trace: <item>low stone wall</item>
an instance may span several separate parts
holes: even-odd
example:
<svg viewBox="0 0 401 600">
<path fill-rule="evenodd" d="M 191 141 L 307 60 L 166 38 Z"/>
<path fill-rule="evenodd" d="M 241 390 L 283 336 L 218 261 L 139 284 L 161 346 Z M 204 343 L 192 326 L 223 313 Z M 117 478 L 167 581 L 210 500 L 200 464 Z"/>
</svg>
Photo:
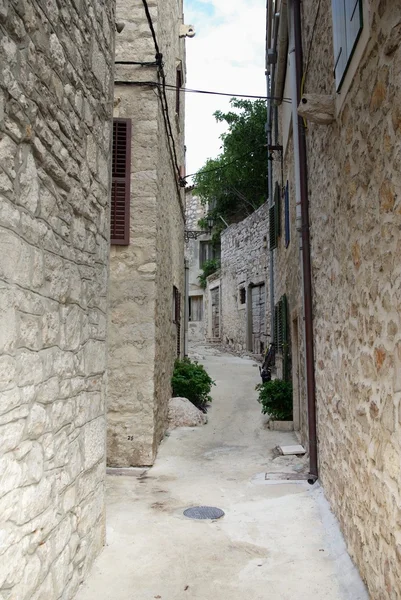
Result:
<svg viewBox="0 0 401 600">
<path fill-rule="evenodd" d="M 105 408 L 106 321 L 109 242 L 109 171 L 114 31 L 113 2 L 75 2 L 20 2 L 13 0 L 0 5 L 0 408 L 0 510 L 1 518 L 0 569 L 0 597 L 21 600 L 70 600 L 104 543 Z"/>
</svg>

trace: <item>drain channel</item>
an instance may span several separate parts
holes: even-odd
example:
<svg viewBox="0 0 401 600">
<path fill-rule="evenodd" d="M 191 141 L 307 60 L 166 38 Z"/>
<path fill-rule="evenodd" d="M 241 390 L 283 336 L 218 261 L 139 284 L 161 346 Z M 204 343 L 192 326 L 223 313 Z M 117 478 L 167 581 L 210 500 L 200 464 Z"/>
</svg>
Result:
<svg viewBox="0 0 401 600">
<path fill-rule="evenodd" d="M 224 511 L 220 509 L 215 507 L 203 506 L 199 506 L 197 507 L 192 507 L 185 510 L 183 514 L 187 517 L 192 519 L 201 520 L 211 519 L 213 520 L 221 518 L 225 515 Z"/>
</svg>

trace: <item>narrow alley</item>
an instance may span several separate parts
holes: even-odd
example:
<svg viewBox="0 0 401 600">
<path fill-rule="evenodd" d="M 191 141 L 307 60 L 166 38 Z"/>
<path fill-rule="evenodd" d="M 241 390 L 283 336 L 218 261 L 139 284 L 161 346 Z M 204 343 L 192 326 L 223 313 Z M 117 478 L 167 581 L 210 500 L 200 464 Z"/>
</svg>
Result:
<svg viewBox="0 0 401 600">
<path fill-rule="evenodd" d="M 194 357 L 200 359 L 216 382 L 208 424 L 203 427 L 174 429 L 162 444 L 155 465 L 150 469 L 131 469 L 132 475 L 108 475 L 107 544 L 77 596 L 78 600 L 191 600 L 238 600 L 251 599 L 298 600 L 322 598 L 326 600 L 366 600 L 368 596 L 356 570 L 347 554 L 339 531 L 318 484 L 312 487 L 305 481 L 288 482 L 266 481 L 265 473 L 306 472 L 306 463 L 301 457 L 273 457 L 276 445 L 298 443 L 293 433 L 284 433 L 268 430 L 256 399 L 255 385 L 260 382 L 256 363 L 249 358 L 239 358 L 210 347 L 198 346 Z M 182 515 L 186 507 L 206 505 L 222 508 L 226 515 L 219 520 L 195 521 Z"/>
</svg>

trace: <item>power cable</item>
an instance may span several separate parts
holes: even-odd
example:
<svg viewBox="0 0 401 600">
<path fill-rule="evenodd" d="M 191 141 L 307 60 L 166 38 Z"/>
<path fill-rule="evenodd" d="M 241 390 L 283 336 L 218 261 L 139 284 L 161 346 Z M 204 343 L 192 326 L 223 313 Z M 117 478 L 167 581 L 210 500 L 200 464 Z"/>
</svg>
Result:
<svg viewBox="0 0 401 600">
<path fill-rule="evenodd" d="M 179 182 L 175 176 L 174 179 L 176 187 L 177 195 L 179 200 L 180 210 L 185 223 L 185 210 L 181 198 L 180 189 L 181 183 L 183 180 L 180 175 Z M 166 111 L 163 103 L 163 99 L 161 93 L 160 88 L 157 88 L 157 92 L 155 89 L 154 91 L 160 101 L 162 112 L 163 119 L 166 131 L 167 131 Z M 174 168 L 175 163 L 172 148 L 170 143 L 168 142 L 168 146 L 171 162 Z"/>
<path fill-rule="evenodd" d="M 158 75 L 162 80 L 162 85 L 158 84 L 158 87 L 160 94 L 164 126 L 165 127 L 173 170 L 176 170 L 177 176 L 175 179 L 180 207 L 183 218 L 185 222 L 185 211 L 183 206 L 179 187 L 185 187 L 185 182 L 181 176 L 180 168 L 178 164 L 177 154 L 175 142 L 170 119 L 168 102 L 166 92 L 166 80 L 163 68 L 162 57 L 159 47 L 153 23 L 147 2 L 147 0 L 142 0 L 149 27 L 151 32 L 156 52 L 156 61 L 158 65 Z"/>
<path fill-rule="evenodd" d="M 234 94 L 223 92 L 210 91 L 187 88 L 178 87 L 170 84 L 167 84 L 167 87 L 174 89 L 178 89 L 181 91 L 189 93 L 194 93 L 203 94 L 224 96 L 240 98 L 246 98 L 266 100 L 270 99 L 271 100 L 282 100 L 291 102 L 291 98 L 282 98 L 271 96 L 272 97 L 254 95 L 238 94 Z"/>
<path fill-rule="evenodd" d="M 158 63 L 155 61 L 144 61 L 146 62 L 140 61 L 132 61 L 116 60 L 114 64 L 117 65 L 141 66 L 147 67 L 154 66 L 158 66 Z"/>
<path fill-rule="evenodd" d="M 143 4 L 148 23 L 150 29 L 154 44 L 156 52 L 156 61 L 161 60 L 161 56 L 160 50 L 158 44 L 156 35 L 152 19 L 147 2 L 147 0 L 143 0 Z"/>
<path fill-rule="evenodd" d="M 244 154 L 239 156 L 233 160 L 221 166 L 210 169 L 205 170 L 201 169 L 196 173 L 186 175 L 185 178 L 193 177 L 199 173 L 200 174 L 212 172 L 224 169 L 233 164 L 255 152 L 257 151 L 255 150 L 251 150 Z"/>
<path fill-rule="evenodd" d="M 178 90 L 185 93 L 193 93 L 213 95 L 226 96 L 231 97 L 246 98 L 266 100 L 281 100 L 287 103 L 292 103 L 291 98 L 280 98 L 273 96 L 260 96 L 240 94 L 234 94 L 223 92 L 210 91 L 193 89 L 189 88 L 179 87 L 175 85 L 166 83 L 165 87 L 169 90 Z M 115 81 L 115 85 L 131 85 L 156 86 L 161 85 L 156 82 L 148 81 Z"/>
</svg>

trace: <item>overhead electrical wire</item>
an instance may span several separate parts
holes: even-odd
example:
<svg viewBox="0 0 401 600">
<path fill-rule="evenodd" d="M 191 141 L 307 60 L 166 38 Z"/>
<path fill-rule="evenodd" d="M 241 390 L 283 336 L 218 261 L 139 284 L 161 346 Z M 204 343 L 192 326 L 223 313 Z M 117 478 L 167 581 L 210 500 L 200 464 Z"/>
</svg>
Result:
<svg viewBox="0 0 401 600">
<path fill-rule="evenodd" d="M 239 156 L 233 160 L 221 166 L 209 169 L 204 169 L 206 170 L 201 169 L 196 173 L 185 175 L 185 179 L 186 178 L 192 177 L 198 174 L 202 175 L 204 173 L 214 172 L 215 171 L 222 170 L 244 158 L 256 152 L 256 150 L 251 150 L 244 154 Z"/>
<path fill-rule="evenodd" d="M 162 58 L 147 0 L 142 0 L 146 16 L 153 40 L 156 53 L 155 59 L 155 63 L 149 63 L 149 66 L 158 66 L 158 75 L 161 79 L 161 83 L 155 82 L 114 81 L 115 85 L 128 85 L 149 86 L 158 88 L 162 109 L 163 119 L 169 147 L 170 155 L 173 167 L 177 172 L 176 184 L 180 207 L 182 215 L 185 221 L 185 213 L 181 198 L 179 187 L 185 187 L 186 183 L 185 178 L 182 177 L 178 163 L 176 147 L 170 119 L 166 90 L 178 90 L 185 93 L 194 93 L 225 96 L 243 98 L 248 98 L 266 100 L 270 99 L 275 100 L 279 98 L 253 95 L 235 94 L 203 90 L 199 90 L 181 87 L 171 84 L 167 84 L 163 66 Z M 233 161 L 214 169 L 206 170 L 202 172 L 214 171 L 223 169 L 254 152 L 253 150 L 239 157 Z M 280 98 L 284 102 L 292 103 L 291 98 Z M 190 174 L 185 177 L 192 177 L 196 174 Z M 122 61 L 116 64 L 127 64 Z"/>
<path fill-rule="evenodd" d="M 155 48 L 156 54 L 155 58 L 158 65 L 158 76 L 160 76 L 162 81 L 161 86 L 158 83 L 162 108 L 163 118 L 166 133 L 173 167 L 177 173 L 175 180 L 177 188 L 177 193 L 181 211 L 184 220 L 185 222 L 185 210 L 181 199 L 180 188 L 185 186 L 185 181 L 181 176 L 180 168 L 178 164 L 177 154 L 174 136 L 173 135 L 166 92 L 166 80 L 163 68 L 162 57 L 158 43 L 152 19 L 148 5 L 147 0 L 142 0 L 149 27 L 151 32 Z"/>
<path fill-rule="evenodd" d="M 247 98 L 265 100 L 282 100 L 283 102 L 290 103 L 292 102 L 291 98 L 280 98 L 273 96 L 263 96 L 240 94 L 235 94 L 229 93 L 203 90 L 191 89 L 192 88 L 179 87 L 175 85 L 166 83 L 165 87 L 169 90 L 178 90 L 185 93 L 193 93 L 211 95 L 215 95 L 231 97 L 236 98 Z M 115 81 L 115 85 L 127 85 L 150 86 L 154 86 L 156 87 L 162 85 L 157 82 L 151 81 Z"/>
</svg>

